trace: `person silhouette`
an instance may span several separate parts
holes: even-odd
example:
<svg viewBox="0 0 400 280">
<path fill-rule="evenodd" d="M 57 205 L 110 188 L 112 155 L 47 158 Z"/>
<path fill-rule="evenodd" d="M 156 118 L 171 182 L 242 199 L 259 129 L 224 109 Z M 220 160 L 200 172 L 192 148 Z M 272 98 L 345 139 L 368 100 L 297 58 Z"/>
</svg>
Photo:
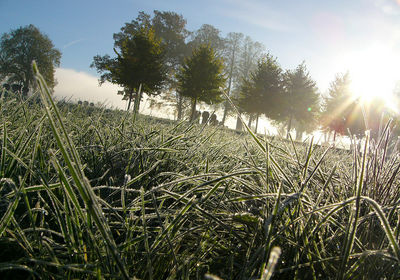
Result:
<svg viewBox="0 0 400 280">
<path fill-rule="evenodd" d="M 210 114 L 208 111 L 203 111 L 202 116 L 202 120 L 201 124 L 207 124 L 208 122 L 208 121 Z"/>
</svg>

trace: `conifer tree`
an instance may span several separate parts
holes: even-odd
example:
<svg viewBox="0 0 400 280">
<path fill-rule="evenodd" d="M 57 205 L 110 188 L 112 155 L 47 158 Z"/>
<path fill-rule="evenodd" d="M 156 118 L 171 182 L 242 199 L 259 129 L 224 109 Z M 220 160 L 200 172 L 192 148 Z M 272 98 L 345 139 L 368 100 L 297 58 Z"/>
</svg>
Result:
<svg viewBox="0 0 400 280">
<path fill-rule="evenodd" d="M 256 115 L 256 129 L 258 125 L 258 119 L 263 113 L 267 118 L 276 119 L 279 117 L 282 101 L 282 70 L 276 59 L 269 54 L 266 55 L 266 56 L 259 60 L 256 70 L 250 74 L 250 79 L 244 79 L 240 88 L 240 95 L 238 99 L 239 108 L 250 115 Z"/>
<path fill-rule="evenodd" d="M 188 97 L 192 100 L 191 116 L 190 121 L 194 120 L 196 111 L 196 104 L 200 101 L 210 104 L 218 103 L 222 101 L 221 96 L 225 81 L 225 78 L 223 74 L 223 63 L 222 59 L 218 58 L 212 48 L 208 45 L 202 45 L 193 52 L 192 56 L 186 59 L 185 62 L 177 76 L 178 82 L 178 92 L 183 96 Z"/>
</svg>

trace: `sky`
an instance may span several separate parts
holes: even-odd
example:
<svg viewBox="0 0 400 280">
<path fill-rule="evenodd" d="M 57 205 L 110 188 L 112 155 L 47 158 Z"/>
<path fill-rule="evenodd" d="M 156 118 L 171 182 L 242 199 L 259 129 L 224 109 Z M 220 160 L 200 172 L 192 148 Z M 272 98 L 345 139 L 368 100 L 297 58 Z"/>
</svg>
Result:
<svg viewBox="0 0 400 280">
<path fill-rule="evenodd" d="M 111 84 L 98 87 L 97 79 L 99 75 L 90 66 L 94 55 L 113 54 L 113 33 L 117 33 L 124 24 L 136 18 L 140 10 L 152 14 L 153 10 L 172 11 L 182 15 L 187 21 L 187 29 L 194 32 L 204 24 L 211 24 L 221 31 L 222 37 L 230 32 L 240 32 L 263 44 L 270 53 L 275 56 L 283 69 L 293 69 L 304 60 L 312 77 L 316 81 L 320 92 L 324 94 L 337 73 L 349 71 L 355 88 L 359 95 L 386 95 L 392 92 L 400 76 L 400 0 L 340 0 L 332 1 L 310 0 L 282 0 L 278 1 L 266 0 L 204 0 L 200 1 L 184 0 L 116 0 L 112 1 L 98 0 L 63 1 L 59 0 L 0 0 L 0 34 L 32 23 L 51 39 L 56 47 L 62 52 L 61 64 L 56 73 L 58 84 L 55 89 L 56 96 L 63 96 L 75 99 L 95 101 L 122 108 L 125 104 L 116 93 L 117 87 Z"/>
</svg>

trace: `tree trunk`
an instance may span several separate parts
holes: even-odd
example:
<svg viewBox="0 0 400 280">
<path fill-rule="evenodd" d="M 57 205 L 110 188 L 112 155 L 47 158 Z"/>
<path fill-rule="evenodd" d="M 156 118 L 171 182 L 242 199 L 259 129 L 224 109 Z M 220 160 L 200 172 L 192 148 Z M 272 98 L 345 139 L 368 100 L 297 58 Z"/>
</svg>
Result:
<svg viewBox="0 0 400 280">
<path fill-rule="evenodd" d="M 132 99 L 132 94 L 133 94 L 131 90 L 129 93 L 129 99 L 128 104 L 127 111 L 129 111 L 131 105 Z"/>
<path fill-rule="evenodd" d="M 257 114 L 256 117 L 256 122 L 255 133 L 257 133 L 258 129 L 259 118 L 259 114 Z"/>
<path fill-rule="evenodd" d="M 287 133 L 287 139 L 289 139 L 289 135 L 291 130 L 292 122 L 292 117 L 291 115 L 288 122 Z"/>
<path fill-rule="evenodd" d="M 228 109 L 230 105 L 228 101 L 225 101 L 224 106 L 224 110 L 223 117 L 221 121 L 221 124 L 224 125 L 225 123 L 228 111 Z M 229 93 L 230 89 L 228 89 L 228 95 L 229 97 Z"/>
<path fill-rule="evenodd" d="M 137 113 L 139 112 L 140 102 L 140 97 L 141 97 L 139 93 L 136 93 L 134 100 L 134 105 L 133 110 L 136 114 Z"/>
<path fill-rule="evenodd" d="M 29 90 L 29 80 L 26 80 L 23 84 L 23 86 L 21 90 L 21 95 L 24 97 L 22 98 L 27 98 Z M 53 90 L 50 91 L 53 93 Z M 25 91 L 26 90 L 28 91 Z"/>
<path fill-rule="evenodd" d="M 304 132 L 301 130 L 296 128 L 296 140 L 298 141 L 302 141 L 302 137 Z"/>
<path fill-rule="evenodd" d="M 195 118 L 196 112 L 197 98 L 194 98 L 192 103 L 192 107 L 191 112 L 190 122 L 193 122 Z"/>
<path fill-rule="evenodd" d="M 250 114 L 248 123 L 248 127 L 251 128 L 251 125 L 253 121 L 253 116 L 254 115 Z"/>
<path fill-rule="evenodd" d="M 140 104 L 142 96 L 141 90 L 142 84 L 141 85 L 140 83 L 139 88 L 136 94 L 134 104 L 134 112 L 137 113 L 139 112 Z"/>
<path fill-rule="evenodd" d="M 241 119 L 239 117 L 238 115 L 236 125 L 236 130 L 241 131 L 242 131 L 243 127 L 243 125 Z"/>
<path fill-rule="evenodd" d="M 235 58 L 235 49 L 234 47 L 233 51 L 231 63 L 231 66 L 229 75 L 228 88 L 227 95 L 230 97 L 231 86 L 232 82 Z M 221 122 L 223 126 L 226 120 L 227 115 L 230 104 L 228 100 L 226 100 L 224 106 L 224 112 L 223 117 Z"/>
<path fill-rule="evenodd" d="M 337 134 L 335 129 L 333 139 L 333 147 L 335 147 L 336 141 L 336 134 Z"/>
<path fill-rule="evenodd" d="M 177 112 L 177 119 L 178 121 L 182 119 L 183 109 L 183 97 L 179 94 L 178 93 Z"/>
</svg>

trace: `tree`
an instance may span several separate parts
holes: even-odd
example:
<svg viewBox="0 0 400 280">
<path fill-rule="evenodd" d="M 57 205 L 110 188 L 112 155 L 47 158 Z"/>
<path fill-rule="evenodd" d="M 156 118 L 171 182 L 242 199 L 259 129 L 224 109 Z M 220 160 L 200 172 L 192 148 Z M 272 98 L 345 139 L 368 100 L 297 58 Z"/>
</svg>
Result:
<svg viewBox="0 0 400 280">
<path fill-rule="evenodd" d="M 131 34 L 143 26 L 151 26 L 155 33 L 155 37 L 160 40 L 162 45 L 165 46 L 165 64 L 167 72 L 167 78 L 165 82 L 165 86 L 162 97 L 162 101 L 154 99 L 153 98 L 150 106 L 155 106 L 161 102 L 163 102 L 171 106 L 175 106 L 177 111 L 178 119 L 180 119 L 183 113 L 185 101 L 176 91 L 177 82 L 176 81 L 176 74 L 179 68 L 183 63 L 185 57 L 189 56 L 190 52 L 188 47 L 186 44 L 186 40 L 191 33 L 186 28 L 186 21 L 183 16 L 173 12 L 162 12 L 155 9 L 153 17 L 145 12 L 140 12 L 137 18 L 129 23 L 126 23 L 119 33 L 114 34 L 114 38 L 117 44 L 127 38 Z"/>
<path fill-rule="evenodd" d="M 336 138 L 336 133 L 344 134 L 346 129 L 345 126 L 345 114 L 346 116 L 350 105 L 353 101 L 353 96 L 350 90 L 350 81 L 349 74 L 348 72 L 344 74 L 337 74 L 335 77 L 335 81 L 331 82 L 327 97 L 324 98 L 324 109 L 322 115 L 322 126 L 330 131 L 334 131 L 334 142 Z"/>
<path fill-rule="evenodd" d="M 279 120 L 288 122 L 287 129 L 287 133 L 290 134 L 294 119 L 297 124 L 297 130 L 303 130 L 306 124 L 310 125 L 311 124 L 316 123 L 317 118 L 320 111 L 320 95 L 318 94 L 318 90 L 316 86 L 316 82 L 312 79 L 306 68 L 304 61 L 294 70 L 288 70 L 284 75 L 284 102 L 279 119 Z"/>
<path fill-rule="evenodd" d="M 217 57 L 222 57 L 222 55 L 225 45 L 224 46 L 224 41 L 221 37 L 220 34 L 220 30 L 219 30 L 213 26 L 208 24 L 203 24 L 198 30 L 194 32 L 192 36 L 192 40 L 188 43 L 189 49 L 194 50 L 198 48 L 203 45 L 210 45 L 210 46 L 214 51 Z"/>
<path fill-rule="evenodd" d="M 365 136 L 365 130 L 370 130 L 371 138 L 377 140 L 381 135 L 382 129 L 392 116 L 391 116 L 390 112 L 386 106 L 384 99 L 379 96 L 375 96 L 369 100 L 362 103 L 360 101 L 359 107 L 361 106 L 360 114 L 358 116 L 359 120 L 349 128 L 350 132 L 355 134 L 359 137 Z"/>
<path fill-rule="evenodd" d="M 191 116 L 190 120 L 193 121 L 195 117 L 197 101 L 202 101 L 208 104 L 219 103 L 221 99 L 222 89 L 225 82 L 225 78 L 223 75 L 223 63 L 222 59 L 216 57 L 215 53 L 209 45 L 202 45 L 193 52 L 192 56 L 185 60 L 185 62 L 177 76 L 178 82 L 178 92 L 183 96 L 191 98 L 192 102 Z"/>
<path fill-rule="evenodd" d="M 101 75 L 99 81 L 101 85 L 106 81 L 119 85 L 125 89 L 120 93 L 129 101 L 128 106 L 129 111 L 132 99 L 135 98 L 135 103 L 134 110 L 138 111 L 143 91 L 150 96 L 160 94 L 165 82 L 167 73 L 164 63 L 164 49 L 160 40 L 156 38 L 154 30 L 148 23 L 144 14 L 140 14 L 137 21 L 126 25 L 122 28 L 120 33 L 114 34 L 115 44 L 114 51 L 118 57 L 112 58 L 108 55 L 102 56 L 98 55 L 94 57 L 91 67 L 95 67 Z"/>
<path fill-rule="evenodd" d="M 170 76 L 173 80 L 175 77 L 176 71 L 184 61 L 185 57 L 189 56 L 189 50 L 185 42 L 190 33 L 186 28 L 186 21 L 183 16 L 178 14 L 174 12 L 162 12 L 155 10 L 154 12 L 154 16 L 151 21 L 156 37 L 159 38 L 164 45 L 167 46 L 165 53 L 165 58 L 168 68 L 172 72 Z"/>
<path fill-rule="evenodd" d="M 213 50 L 215 54 L 218 58 L 224 59 L 225 44 L 224 39 L 220 36 L 221 31 L 212 25 L 208 24 L 203 24 L 200 28 L 192 33 L 192 40 L 188 42 L 188 48 L 193 51 L 197 49 L 203 45 L 209 45 Z M 220 103 L 213 103 L 210 107 L 215 111 L 220 109 Z"/>
<path fill-rule="evenodd" d="M 279 113 L 280 103 L 282 99 L 282 70 L 276 59 L 269 54 L 266 54 L 258 63 L 256 70 L 250 74 L 250 79 L 243 79 L 241 87 L 240 94 L 238 101 L 239 106 L 243 111 L 256 116 L 256 132 L 258 127 L 258 120 L 260 115 L 262 114 L 271 119 L 276 119 Z M 249 121 L 249 126 L 251 125 L 252 117 Z"/>
<path fill-rule="evenodd" d="M 330 85 L 327 96 L 324 100 L 324 109 L 322 115 L 322 126 L 330 131 L 334 131 L 334 142 L 336 139 L 336 134 L 345 135 L 349 129 L 354 133 L 358 134 L 365 130 L 362 119 L 362 111 L 359 105 L 359 100 L 356 100 L 353 93 L 350 89 L 351 82 L 349 73 L 348 72 L 344 74 L 337 74 L 334 81 Z"/>
<path fill-rule="evenodd" d="M 153 19 L 151 21 L 156 35 L 166 47 L 166 60 L 168 71 L 168 89 L 163 96 L 164 101 L 170 102 L 176 106 L 177 116 L 178 121 L 182 118 L 185 105 L 184 97 L 177 93 L 176 88 L 177 87 L 176 74 L 180 67 L 183 63 L 185 58 L 190 55 L 189 47 L 187 46 L 186 41 L 190 33 L 186 28 L 186 21 L 183 16 L 173 12 L 162 12 L 155 10 Z"/>
<path fill-rule="evenodd" d="M 29 25 L 12 31 L 9 33 L 4 33 L 0 40 L 0 80 L 5 80 L 9 83 L 17 84 L 23 87 L 25 91 L 35 85 L 31 62 L 35 60 L 40 70 L 48 85 L 52 89 L 56 84 L 54 76 L 55 69 L 60 63 L 61 53 L 53 44 L 47 35 L 42 34 L 39 29 L 33 25 Z"/>
<path fill-rule="evenodd" d="M 122 27 L 120 32 L 116 33 L 113 34 L 114 43 L 114 47 L 117 48 L 121 48 L 123 42 L 129 39 L 132 39 L 139 30 L 145 28 L 150 28 L 151 26 L 151 16 L 142 11 L 138 15 L 136 19 L 131 21 L 130 23 L 124 23 L 126 24 Z"/>
<path fill-rule="evenodd" d="M 240 99 L 240 85 L 242 81 L 250 78 L 250 74 L 256 70 L 258 62 L 262 57 L 262 55 L 265 49 L 263 45 L 259 42 L 255 42 L 248 36 L 246 36 L 243 41 L 243 42 L 240 54 L 239 52 L 237 71 L 238 76 L 232 89 L 232 94 L 233 100 L 238 106 L 239 112 L 242 111 L 237 101 Z M 236 129 L 241 131 L 242 127 L 242 123 L 238 115 L 237 117 Z M 253 117 L 250 113 L 249 123 L 251 123 Z"/>
<path fill-rule="evenodd" d="M 227 34 L 227 37 L 224 39 L 225 43 L 225 50 L 224 54 L 226 67 L 225 65 L 226 73 L 228 78 L 227 93 L 228 96 L 231 96 L 231 89 L 235 86 L 235 82 L 239 79 L 238 64 L 238 58 L 240 54 L 241 46 L 242 41 L 244 36 L 242 33 L 234 33 L 232 32 Z M 221 122 L 223 126 L 227 116 L 230 109 L 230 104 L 227 99 L 224 103 L 224 110 L 223 117 Z"/>
<path fill-rule="evenodd" d="M 353 92 L 350 89 L 350 84 L 351 82 L 349 73 L 344 74 L 337 74 L 334 81 L 330 85 L 328 95 L 325 100 L 322 122 L 324 128 L 330 131 L 334 131 L 334 142 L 336 139 L 336 134 L 345 135 L 349 132 L 350 134 L 360 138 L 364 137 L 366 129 L 371 131 L 371 138 L 378 139 L 382 127 L 391 115 L 391 114 L 385 105 L 385 100 L 378 96 L 376 96 L 369 100 L 364 100 L 360 97 L 355 96 Z"/>
<path fill-rule="evenodd" d="M 245 79 L 249 77 L 249 76 L 257 67 L 257 62 L 261 59 L 264 52 L 265 48 L 262 44 L 258 42 L 254 42 L 249 36 L 246 36 L 243 41 L 242 51 L 241 51 L 239 59 L 238 71 L 240 77 Z"/>
</svg>

